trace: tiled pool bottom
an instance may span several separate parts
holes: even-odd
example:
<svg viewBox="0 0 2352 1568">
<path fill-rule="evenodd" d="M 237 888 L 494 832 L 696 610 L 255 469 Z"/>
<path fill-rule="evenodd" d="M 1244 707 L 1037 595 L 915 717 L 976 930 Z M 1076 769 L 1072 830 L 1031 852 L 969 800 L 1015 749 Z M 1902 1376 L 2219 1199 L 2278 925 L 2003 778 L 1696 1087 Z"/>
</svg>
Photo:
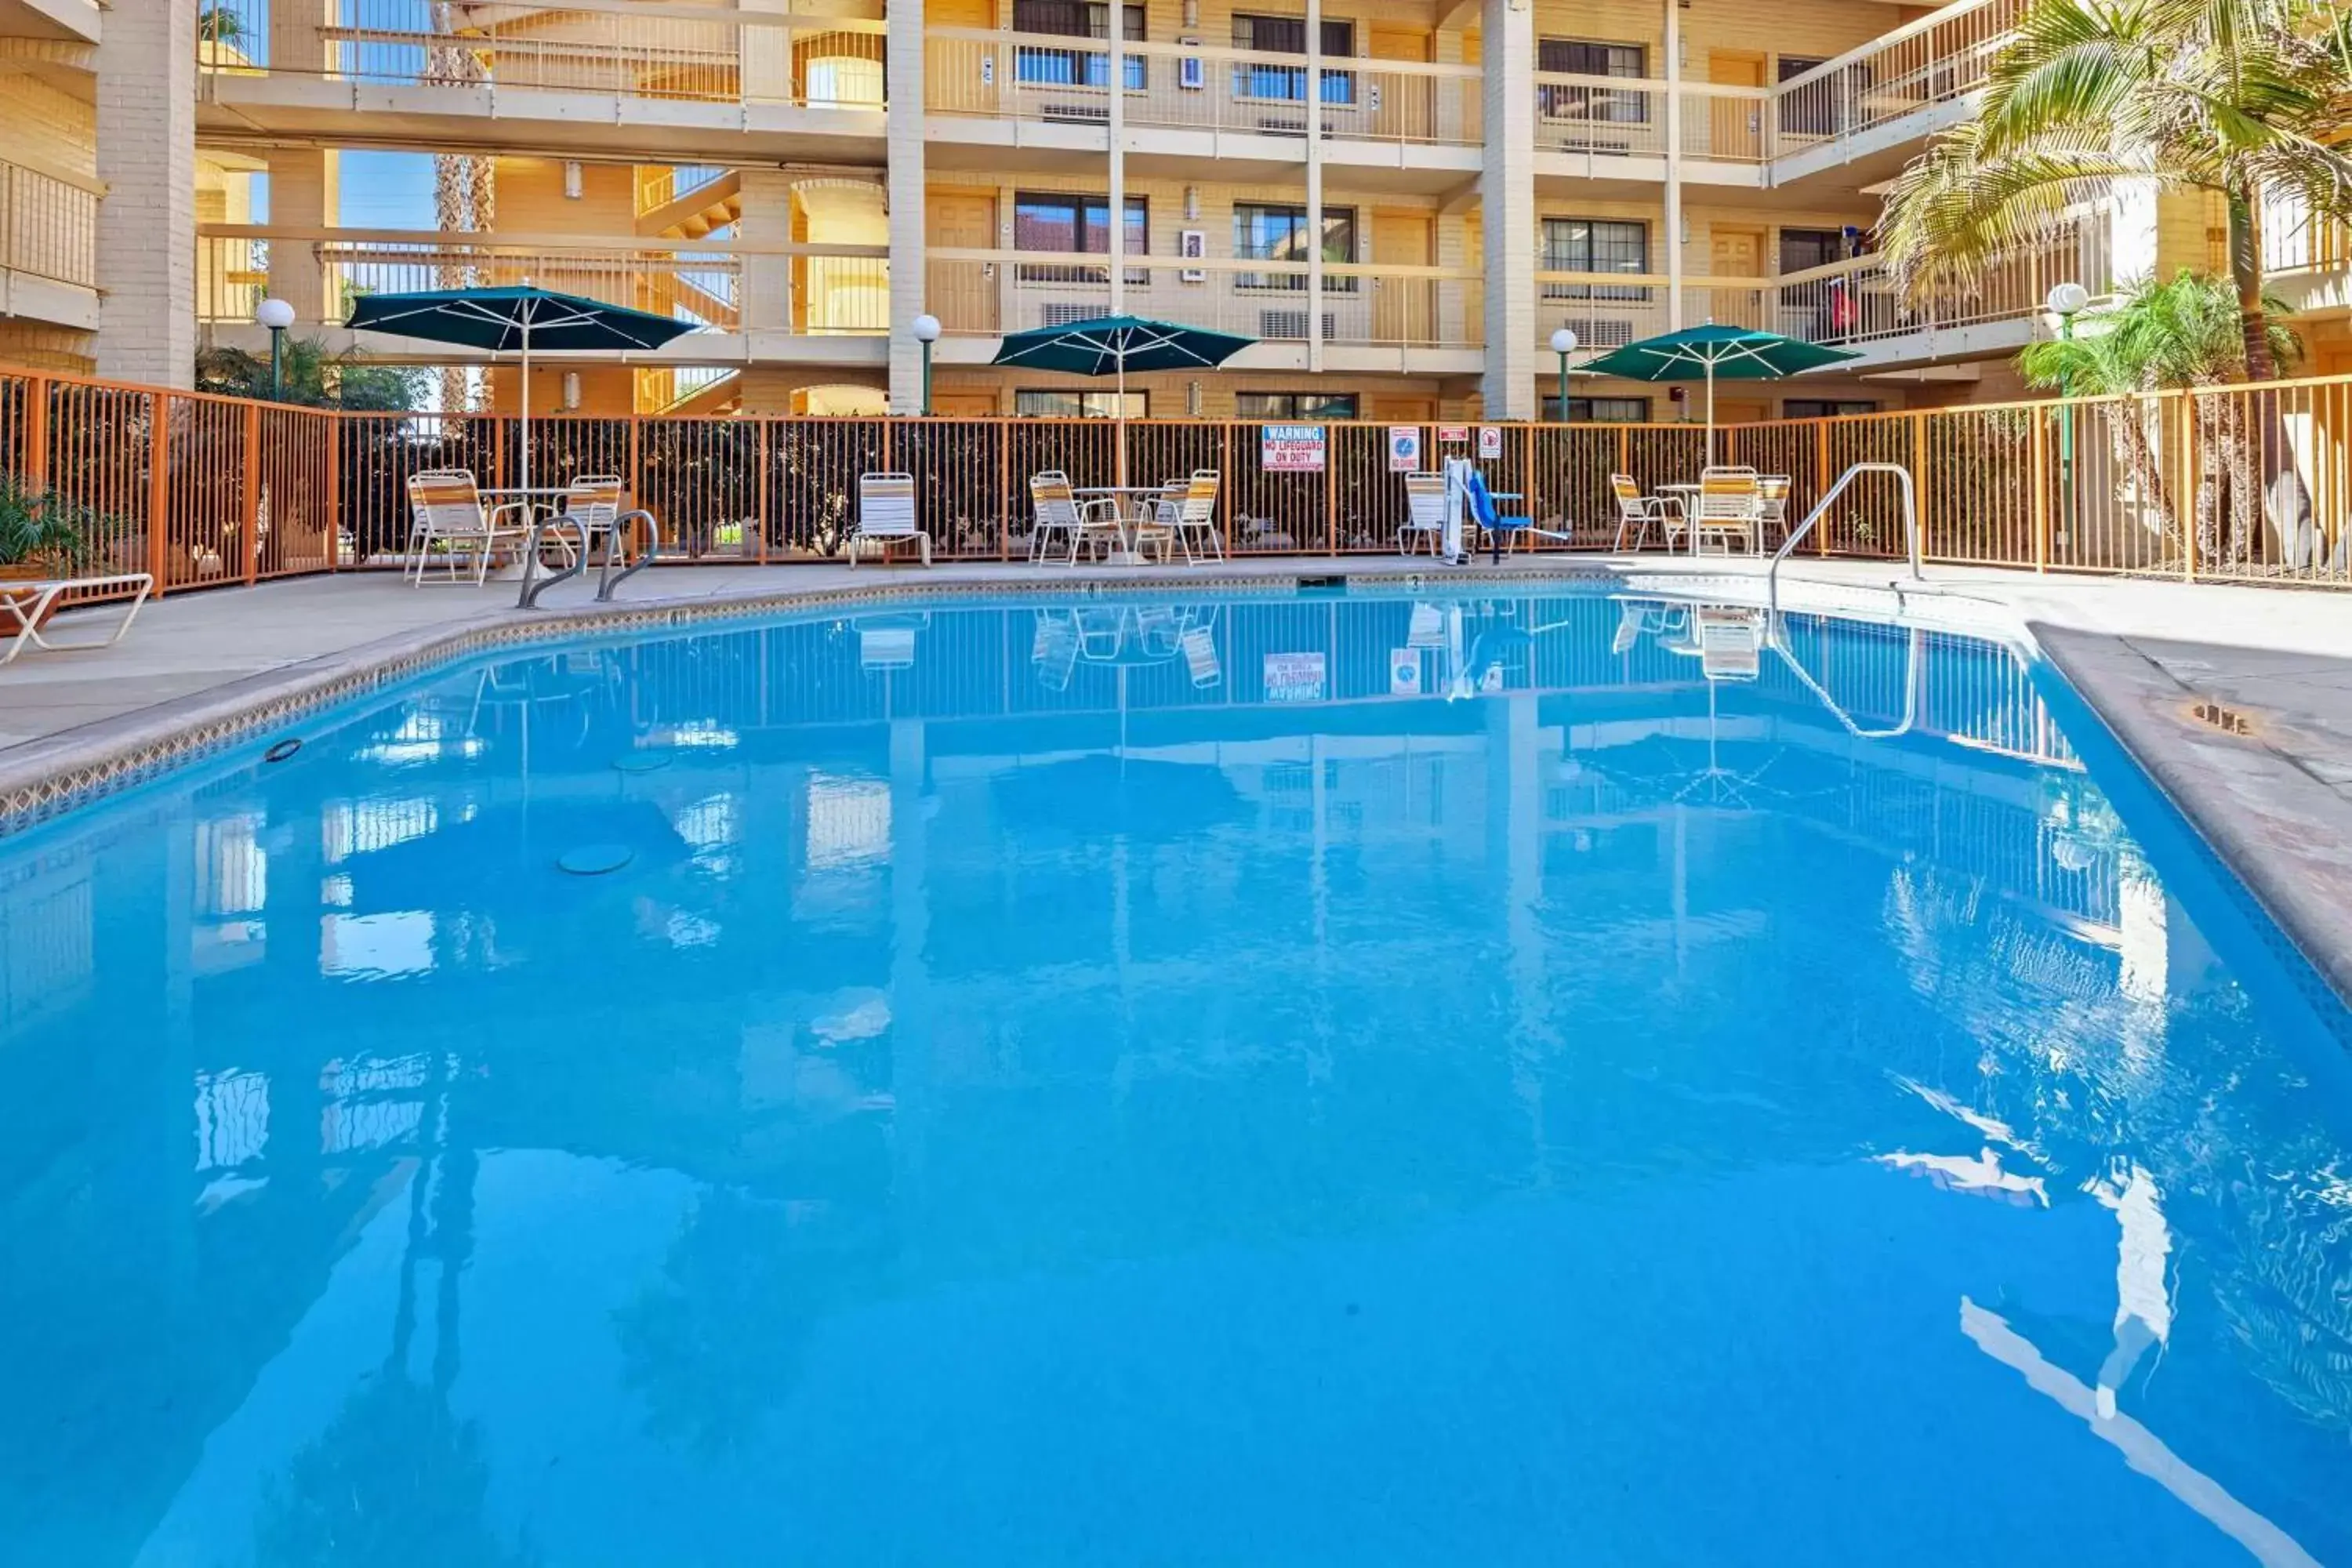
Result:
<svg viewBox="0 0 2352 1568">
<path fill-rule="evenodd" d="M 1732 617 L 1577 595 L 1552 599 L 995 605 L 835 618 L 526 657 L 449 672 L 320 726 L 292 761 L 172 778 L 0 847 L 1 1046 L 19 1068 L 0 1178 L 13 1253 L 0 1331 L 20 1392 L 0 1416 L 0 1536 L 36 1562 L 2225 1562 L 2347 1559 L 2347 1085 L 2331 1031 L 2163 809 L 1999 647 L 1801 620 L 1782 651 Z M 602 847 L 616 872 L 568 877 L 559 859 Z"/>
</svg>

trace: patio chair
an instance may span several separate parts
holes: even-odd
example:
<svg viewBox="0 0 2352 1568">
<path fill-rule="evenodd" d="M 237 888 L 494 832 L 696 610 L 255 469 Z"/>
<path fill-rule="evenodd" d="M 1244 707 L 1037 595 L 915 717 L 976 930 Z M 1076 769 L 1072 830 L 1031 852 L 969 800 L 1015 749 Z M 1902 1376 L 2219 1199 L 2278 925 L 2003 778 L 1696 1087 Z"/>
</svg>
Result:
<svg viewBox="0 0 2352 1568">
<path fill-rule="evenodd" d="M 1034 518 L 1030 560 L 1037 563 L 1053 558 L 1048 543 L 1057 534 L 1065 541 L 1066 563 L 1075 565 L 1082 542 L 1090 537 L 1118 536 L 1121 531 L 1115 502 L 1106 498 L 1079 501 L 1066 471 L 1043 470 L 1029 480 Z"/>
<path fill-rule="evenodd" d="M 588 474 L 576 476 L 565 489 L 560 518 L 569 520 L 577 531 L 577 545 L 571 535 L 562 530 L 543 530 L 541 537 L 553 542 L 564 552 L 563 565 L 571 565 L 575 546 L 582 553 L 592 553 L 597 539 L 609 537 L 622 510 L 625 484 L 619 474 Z"/>
<path fill-rule="evenodd" d="M 1056 692 L 1068 689 L 1080 652 L 1080 641 L 1073 613 L 1061 609 L 1042 609 L 1037 612 L 1032 658 L 1041 684 Z"/>
<path fill-rule="evenodd" d="M 1785 539 L 1790 525 L 1787 513 L 1791 480 L 1787 475 L 1761 475 L 1759 479 L 1759 543 L 1770 543 L 1771 531 L 1777 529 Z"/>
<path fill-rule="evenodd" d="M 1618 515 L 1618 524 L 1613 549 L 1620 552 L 1626 550 L 1626 530 L 1633 529 L 1633 550 L 1640 550 L 1651 526 L 1657 525 L 1664 542 L 1671 542 L 1671 524 L 1675 516 L 1674 503 L 1669 498 L 1645 496 L 1637 481 L 1630 475 L 1613 472 L 1609 479 Z"/>
<path fill-rule="evenodd" d="M 929 626 L 929 616 L 926 611 L 908 614 L 887 615 L 859 617 L 853 622 L 859 637 L 860 670 L 870 673 L 912 668 L 916 663 L 917 634 Z"/>
<path fill-rule="evenodd" d="M 1759 678 L 1762 637 L 1762 612 L 1744 607 L 1702 606 L 1696 613 L 1695 635 L 1705 679 L 1715 681 L 1754 681 Z"/>
<path fill-rule="evenodd" d="M 412 474 L 406 485 L 412 513 L 407 574 L 415 585 L 423 585 L 426 568 L 436 556 L 447 564 L 446 582 L 459 581 L 458 562 L 461 555 L 471 559 L 475 584 L 485 583 L 491 563 L 502 551 L 509 553 L 524 547 L 530 533 L 530 507 L 525 500 L 484 507 L 473 472 L 463 469 L 434 469 Z"/>
<path fill-rule="evenodd" d="M 1403 476 L 1408 509 L 1407 519 L 1398 529 L 1399 553 L 1409 556 L 1417 552 L 1418 546 L 1424 541 L 1433 558 L 1442 554 L 1445 511 L 1445 482 L 1443 474 L 1414 472 Z"/>
<path fill-rule="evenodd" d="M 154 578 L 145 572 L 37 579 L 0 580 L 0 638 L 6 639 L 0 650 L 0 666 L 6 666 L 29 647 L 52 651 L 81 651 L 111 647 L 122 640 L 153 589 Z M 129 605 L 109 635 L 68 642 L 50 642 L 42 635 L 52 616 L 68 595 L 100 593 L 131 595 Z"/>
<path fill-rule="evenodd" d="M 1734 538 L 1742 541 L 1751 553 L 1759 550 L 1761 508 L 1761 480 L 1753 468 L 1717 466 L 1702 470 L 1700 488 L 1685 522 L 1691 531 L 1694 552 L 1705 548 L 1710 537 L 1720 542 L 1727 552 Z"/>
<path fill-rule="evenodd" d="M 1182 612 L 1170 606 L 1142 606 L 1133 612 L 1138 651 L 1144 658 L 1158 659 L 1172 658 L 1180 651 L 1181 633 L 1185 625 Z"/>
<path fill-rule="evenodd" d="M 901 472 L 868 472 L 861 475 L 858 483 L 858 517 L 847 541 L 848 564 L 855 568 L 863 545 L 870 541 L 879 545 L 886 562 L 892 544 L 916 543 L 923 566 L 931 565 L 930 538 L 919 528 L 915 501 L 915 488 L 912 474 Z"/>
<path fill-rule="evenodd" d="M 1221 662 L 1215 640 L 1213 617 L 1188 622 L 1180 636 L 1179 644 L 1186 663 L 1192 685 L 1197 689 L 1207 689 L 1220 685 L 1222 679 Z"/>
<path fill-rule="evenodd" d="M 1148 549 L 1156 551 L 1159 560 L 1164 563 L 1169 561 L 1176 546 L 1185 481 L 1172 479 L 1165 482 L 1158 494 L 1150 498 L 1143 515 L 1136 524 L 1134 538 L 1136 551 L 1141 554 Z"/>
<path fill-rule="evenodd" d="M 1221 478 L 1215 469 L 1198 468 L 1185 484 L 1175 523 L 1176 539 L 1191 564 L 1205 560 L 1226 560 L 1224 542 L 1216 527 L 1216 508 Z"/>
</svg>

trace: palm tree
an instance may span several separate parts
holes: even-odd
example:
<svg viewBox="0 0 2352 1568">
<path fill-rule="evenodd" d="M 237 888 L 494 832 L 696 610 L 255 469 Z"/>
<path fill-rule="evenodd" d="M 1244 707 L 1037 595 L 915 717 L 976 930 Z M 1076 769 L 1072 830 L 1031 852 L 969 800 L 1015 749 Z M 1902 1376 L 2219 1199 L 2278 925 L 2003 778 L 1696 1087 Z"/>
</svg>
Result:
<svg viewBox="0 0 2352 1568">
<path fill-rule="evenodd" d="M 1973 286 L 2002 254 L 2053 230 L 2072 210 L 2128 182 L 2221 193 L 2228 204 L 2230 267 L 2240 321 L 2242 374 L 2257 381 L 2274 377 L 2262 276 L 2261 200 L 2264 193 L 2299 195 L 2315 219 L 2352 216 L 2352 159 L 2336 146 L 2352 83 L 2352 21 L 2326 0 L 2032 0 L 2011 44 L 1994 58 L 1978 115 L 1942 134 L 1894 184 L 1883 231 L 1889 263 L 1915 296 Z"/>
<path fill-rule="evenodd" d="M 2130 286 L 2116 307 L 2085 319 L 2074 336 L 2030 345 L 2020 356 L 2020 368 L 2029 384 L 2078 396 L 2123 397 L 2157 391 L 2220 386 L 2246 377 L 2246 357 L 2238 300 L 2231 282 L 2182 269 L 2169 281 L 2145 280 Z M 2198 547 L 2206 560 L 2219 560 L 2224 548 L 2236 559 L 2251 547 L 2252 520 L 2258 515 L 2252 441 L 2240 399 L 2191 397 L 2192 437 L 2201 453 L 2199 472 L 2228 478 L 2226 517 L 2218 483 L 2197 496 Z M 2180 544 L 2176 510 L 2147 427 L 2149 406 L 2126 401 L 2084 413 L 2106 424 L 2116 455 L 2161 531 L 2177 550 Z M 2284 308 L 2274 298 L 2262 300 L 2266 348 L 2273 365 L 2299 359 L 2303 346 L 2294 331 L 2270 319 Z"/>
</svg>

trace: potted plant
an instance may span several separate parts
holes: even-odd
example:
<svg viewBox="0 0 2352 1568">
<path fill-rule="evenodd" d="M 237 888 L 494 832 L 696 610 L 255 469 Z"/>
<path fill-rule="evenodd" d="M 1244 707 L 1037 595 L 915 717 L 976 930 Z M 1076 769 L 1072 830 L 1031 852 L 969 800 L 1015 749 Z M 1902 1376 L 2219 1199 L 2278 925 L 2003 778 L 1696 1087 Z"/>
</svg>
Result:
<svg viewBox="0 0 2352 1568">
<path fill-rule="evenodd" d="M 31 489 L 16 475 L 0 475 L 0 594 L 14 602 L 32 596 L 27 590 L 9 590 L 7 583 L 35 581 L 71 574 L 86 560 L 89 549 L 87 509 L 62 497 Z"/>
</svg>

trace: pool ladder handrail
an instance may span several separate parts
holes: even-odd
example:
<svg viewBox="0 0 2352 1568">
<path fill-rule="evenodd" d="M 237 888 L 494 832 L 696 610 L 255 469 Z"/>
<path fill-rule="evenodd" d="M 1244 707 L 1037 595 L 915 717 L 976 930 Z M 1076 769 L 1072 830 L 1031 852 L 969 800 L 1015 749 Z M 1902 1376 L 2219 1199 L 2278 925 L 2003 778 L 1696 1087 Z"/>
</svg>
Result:
<svg viewBox="0 0 2352 1568">
<path fill-rule="evenodd" d="M 549 588 L 583 574 L 587 564 L 592 542 L 587 526 L 562 514 L 533 526 L 526 549 L 524 574 L 517 608 L 534 609 L 540 596 Z M 649 510 L 640 508 L 619 514 L 609 526 L 607 548 L 600 563 L 596 602 L 610 602 L 617 586 L 655 561 L 659 552 L 658 521 Z M 538 576 L 540 545 L 546 532 L 568 526 L 577 534 L 578 545 L 572 564 L 543 579 Z M 643 552 L 615 574 L 614 568 L 626 525 L 635 519 L 645 520 L 646 541 Z"/>
<path fill-rule="evenodd" d="M 1860 475 L 1876 472 L 1892 473 L 1899 479 L 1911 578 L 1923 581 L 1921 547 L 1916 513 L 1915 485 L 1911 471 L 1904 465 L 1884 461 L 1862 461 L 1849 466 L 1776 551 L 1768 572 L 1768 603 L 1773 617 L 1778 617 L 1777 575 L 1780 565 L 1822 518 L 1841 493 Z"/>
</svg>

